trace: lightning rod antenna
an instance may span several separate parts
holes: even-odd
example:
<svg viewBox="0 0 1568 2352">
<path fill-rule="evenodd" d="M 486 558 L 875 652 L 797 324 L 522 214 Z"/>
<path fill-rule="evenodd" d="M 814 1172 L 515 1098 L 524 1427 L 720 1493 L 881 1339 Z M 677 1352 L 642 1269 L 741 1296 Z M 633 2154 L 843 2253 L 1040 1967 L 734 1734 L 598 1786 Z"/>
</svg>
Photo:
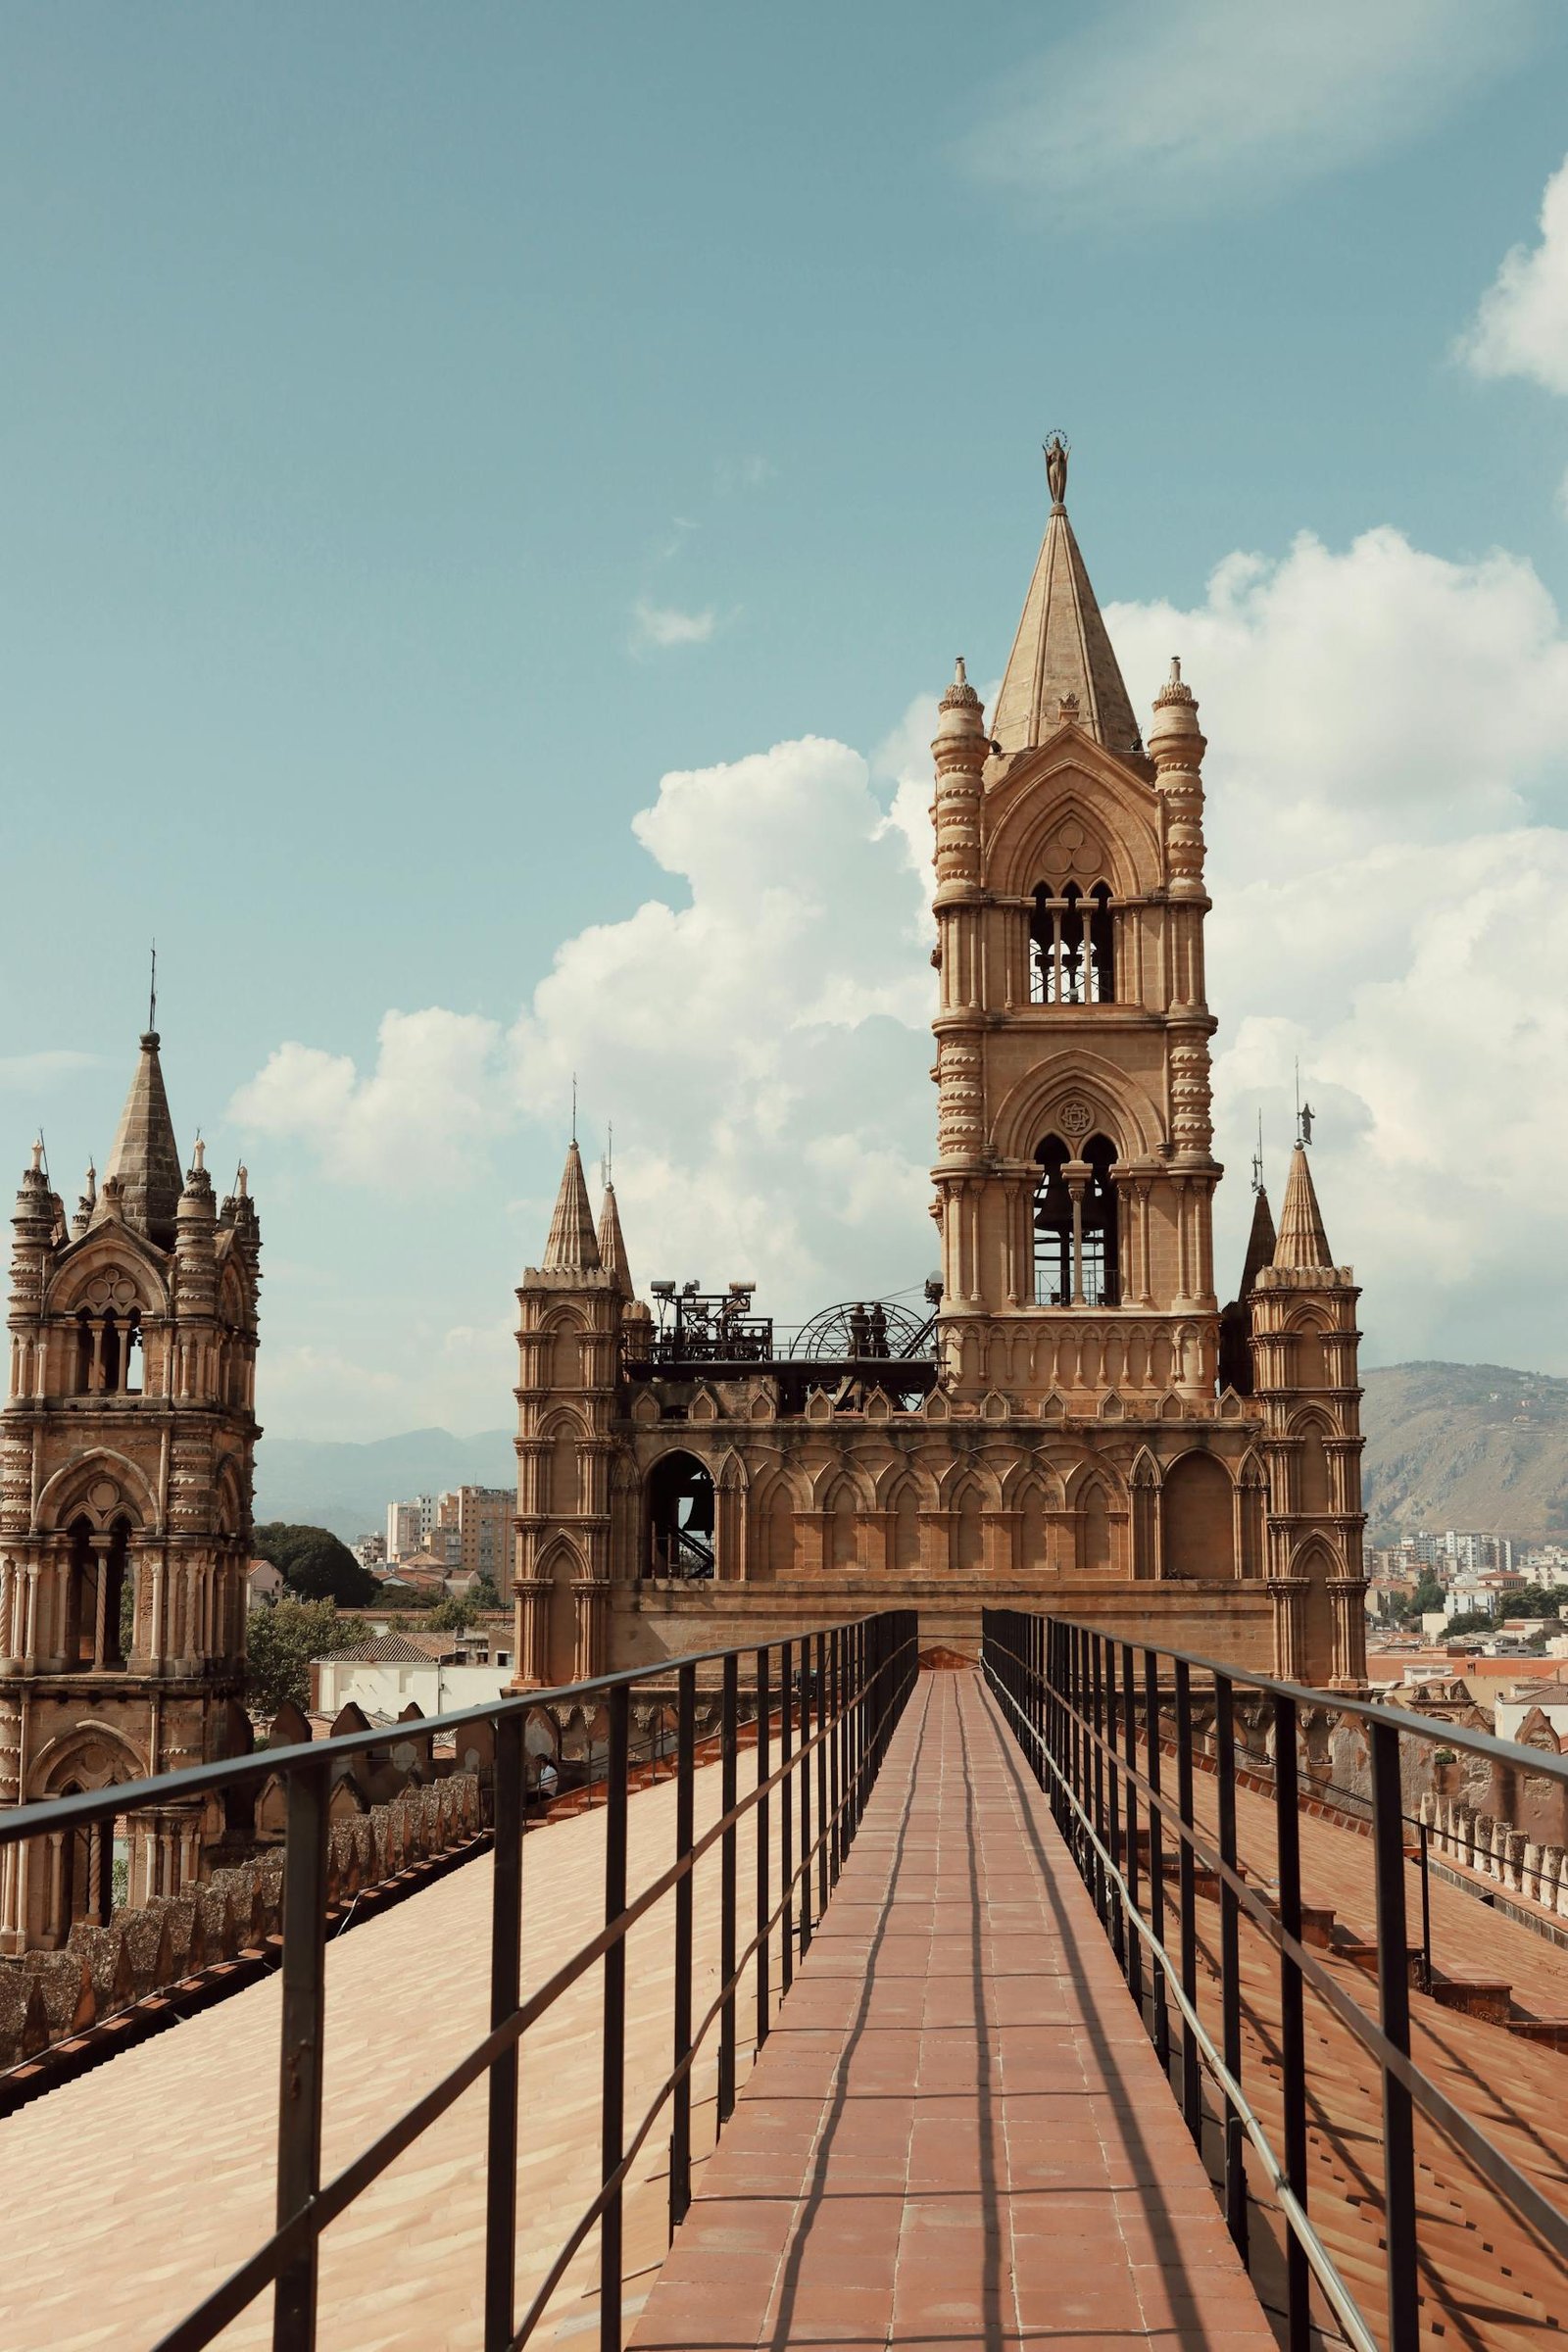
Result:
<svg viewBox="0 0 1568 2352">
<path fill-rule="evenodd" d="M 157 958 L 156 940 L 151 943 L 151 960 L 148 1034 L 156 1033 L 156 976 Z"/>
</svg>

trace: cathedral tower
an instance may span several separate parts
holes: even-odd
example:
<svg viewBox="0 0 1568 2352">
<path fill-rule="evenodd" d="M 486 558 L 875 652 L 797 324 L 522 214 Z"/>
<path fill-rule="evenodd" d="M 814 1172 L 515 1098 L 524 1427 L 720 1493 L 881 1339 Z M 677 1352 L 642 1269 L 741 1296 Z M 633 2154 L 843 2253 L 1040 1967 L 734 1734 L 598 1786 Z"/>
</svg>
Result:
<svg viewBox="0 0 1568 2352">
<path fill-rule="evenodd" d="M 526 1270 L 517 1292 L 519 1351 L 515 1598 L 516 1689 L 562 1684 L 606 1672 L 608 1661 L 611 1426 L 619 1367 L 621 1315 L 632 1290 L 612 1196 L 604 1216 L 604 1250 L 597 1237 L 576 1139 L 571 1140 L 542 1263 Z"/>
<path fill-rule="evenodd" d="M 16 1202 L 10 1302 L 11 1385 L 0 1428 L 0 1804 L 57 1796 L 243 1752 L 250 1740 L 241 1705 L 255 1438 L 254 1397 L 260 1234 L 243 1168 L 220 1209 L 199 1141 L 183 1180 L 153 1030 L 147 1032 L 101 1188 L 92 1169 L 69 1228 L 35 1147 Z M 113 1891 L 113 1841 L 95 1829 L 7 1849 L 0 1861 L 0 1952 L 62 1945 L 75 1918 L 107 1921 Z M 133 1817 L 125 1900 L 172 1892 L 200 1875 L 223 1829 L 220 1810 L 172 1806 Z"/>
<path fill-rule="evenodd" d="M 1173 660 L 1146 751 L 1065 508 L 1066 451 L 1058 437 L 1046 453 L 1053 508 L 989 732 L 962 665 L 943 701 L 935 743 L 938 1158 L 933 1172 L 944 1253 L 940 1336 L 945 1381 L 955 1398 L 992 1394 L 1028 1412 L 1054 1395 L 1080 1411 L 1086 1396 L 1211 1398 L 1217 1380 L 1218 1330 L 1211 1262 L 1211 1198 L 1221 1171 L 1211 1156 L 1208 1041 L 1215 1025 L 1204 1002 L 1202 753 L 1196 701 Z"/>
<path fill-rule="evenodd" d="M 1267 1414 L 1263 1446 L 1269 1470 L 1268 1577 L 1275 1612 L 1275 1670 L 1288 1679 L 1340 1690 L 1363 1690 L 1366 1677 L 1360 1427 L 1355 1286 L 1351 1268 L 1333 1264 L 1305 1151 L 1299 1143 L 1294 1152 L 1272 1262 L 1256 1270 L 1250 1302 L 1255 1392 Z"/>
</svg>

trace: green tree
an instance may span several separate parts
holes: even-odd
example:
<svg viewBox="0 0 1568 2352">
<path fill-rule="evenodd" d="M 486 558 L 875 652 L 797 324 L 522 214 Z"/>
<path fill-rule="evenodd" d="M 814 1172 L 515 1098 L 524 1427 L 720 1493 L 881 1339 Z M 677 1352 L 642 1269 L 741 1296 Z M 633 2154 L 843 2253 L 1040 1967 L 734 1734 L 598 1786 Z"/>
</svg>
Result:
<svg viewBox="0 0 1568 2352">
<path fill-rule="evenodd" d="M 464 1630 L 475 1624 L 480 1612 L 474 1599 L 447 1593 L 431 1610 L 425 1622 L 431 1631 Z"/>
<path fill-rule="evenodd" d="M 1442 1610 L 1446 1603 L 1446 1592 L 1442 1582 L 1432 1569 L 1426 1568 L 1421 1575 L 1411 1601 L 1412 1614 L 1418 1615 Z"/>
<path fill-rule="evenodd" d="M 469 1596 L 480 1613 L 493 1613 L 503 1610 L 506 1605 L 493 1580 L 485 1575 L 480 1575 Z"/>
<path fill-rule="evenodd" d="M 1444 1629 L 1445 1637 L 1492 1634 L 1496 1630 L 1496 1621 L 1486 1611 L 1469 1611 L 1454 1616 Z"/>
<path fill-rule="evenodd" d="M 341 1541 L 324 1528 L 277 1522 L 256 1526 L 252 1540 L 254 1555 L 276 1565 L 293 1591 L 306 1599 L 329 1599 L 345 1606 L 363 1606 L 375 1599 L 378 1590 L 375 1580 Z"/>
<path fill-rule="evenodd" d="M 343 1649 L 360 1638 L 361 1628 L 341 1618 L 330 1598 L 308 1600 L 283 1595 L 274 1604 L 251 1610 L 247 1623 L 246 1697 L 252 1710 L 270 1717 L 288 1700 L 304 1709 L 309 1700 L 309 1661 Z"/>
</svg>

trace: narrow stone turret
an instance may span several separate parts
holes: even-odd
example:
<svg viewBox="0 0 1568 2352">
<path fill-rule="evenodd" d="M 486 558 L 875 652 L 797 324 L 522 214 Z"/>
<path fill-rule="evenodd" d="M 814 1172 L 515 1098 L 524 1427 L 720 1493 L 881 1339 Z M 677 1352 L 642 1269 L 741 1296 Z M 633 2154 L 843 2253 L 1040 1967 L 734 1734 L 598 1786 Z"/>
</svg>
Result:
<svg viewBox="0 0 1568 2352">
<path fill-rule="evenodd" d="M 544 1254 L 540 1262 L 543 1270 L 558 1272 L 599 1271 L 602 1262 L 578 1146 L 573 1138 L 568 1150 Z"/>
<path fill-rule="evenodd" d="M 159 1059 L 160 1037 L 150 1029 L 140 1039 L 140 1057 L 120 1121 L 106 1170 L 106 1182 L 113 1179 L 120 1188 L 119 1206 L 124 1222 L 166 1250 L 172 1245 L 182 1183 L 181 1165 Z"/>
</svg>

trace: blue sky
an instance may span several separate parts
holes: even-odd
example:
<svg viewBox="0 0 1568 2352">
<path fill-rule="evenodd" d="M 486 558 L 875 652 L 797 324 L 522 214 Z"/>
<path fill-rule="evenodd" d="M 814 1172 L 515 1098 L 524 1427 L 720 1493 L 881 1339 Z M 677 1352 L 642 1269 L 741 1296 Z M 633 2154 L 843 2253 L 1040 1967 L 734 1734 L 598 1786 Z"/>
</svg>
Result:
<svg viewBox="0 0 1568 2352">
<path fill-rule="evenodd" d="M 1244 1136 L 1260 1102 L 1279 1156 L 1298 1052 L 1327 1112 L 1322 1180 L 1332 1238 L 1367 1281 L 1368 1355 L 1471 1354 L 1568 1371 L 1560 1298 L 1542 1296 L 1567 1133 L 1560 1021 L 1568 562 L 1568 243 L 1539 218 L 1565 150 L 1568 26 L 1530 0 L 1333 0 L 1297 25 L 1234 0 L 1103 7 L 630 8 L 9 8 L 0 26 L 0 294 L 9 330 L 0 396 L 0 821 L 9 1016 L 0 1049 L 0 1118 L 18 1168 L 41 1120 L 59 1183 L 107 1149 L 145 1007 L 145 941 L 158 936 L 166 1067 L 182 1148 L 200 1121 L 219 1164 L 248 1155 L 267 1243 L 262 1418 L 279 1433 L 355 1435 L 510 1417 L 510 1288 L 542 1240 L 576 1066 L 590 1151 L 611 1117 L 635 1272 L 758 1277 L 786 1320 L 839 1296 L 918 1284 L 933 1254 L 922 1203 L 931 1120 L 918 842 L 929 704 L 961 649 L 984 683 L 1003 663 L 1044 517 L 1038 444 L 1058 423 L 1073 439 L 1072 514 L 1141 707 L 1178 629 L 1209 729 L 1221 1142 L 1232 1171 L 1221 1251 L 1246 1218 Z"/>
</svg>

